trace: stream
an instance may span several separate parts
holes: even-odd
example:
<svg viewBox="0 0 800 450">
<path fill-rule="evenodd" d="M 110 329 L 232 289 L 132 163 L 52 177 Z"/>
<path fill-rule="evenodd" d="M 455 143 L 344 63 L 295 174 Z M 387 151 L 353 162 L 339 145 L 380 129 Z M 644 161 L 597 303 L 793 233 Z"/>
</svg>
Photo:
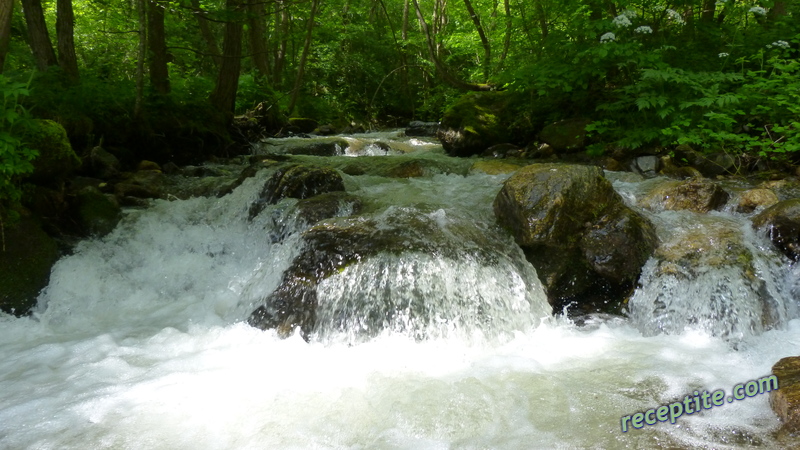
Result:
<svg viewBox="0 0 800 450">
<path fill-rule="evenodd" d="M 517 245 L 496 226 L 491 203 L 508 175 L 434 173 L 418 178 L 392 178 L 375 175 L 344 175 L 346 190 L 362 198 L 369 212 L 380 224 L 413 214 L 441 227 L 451 253 L 382 255 L 352 265 L 319 284 L 319 325 L 307 342 L 298 331 L 286 338 L 248 326 L 247 317 L 275 288 L 304 243 L 290 208 L 297 200 L 285 199 L 250 220 L 247 212 L 271 172 L 264 169 L 225 197 L 154 201 L 148 209 L 129 209 L 120 225 L 104 238 L 86 240 L 57 263 L 32 318 L 0 317 L 0 449 L 360 449 L 785 448 L 789 443 L 776 435 L 780 424 L 763 393 L 667 422 L 621 432 L 620 418 L 680 400 L 694 391 L 732 390 L 735 385 L 769 375 L 771 366 L 782 357 L 797 355 L 800 347 L 800 315 L 797 310 L 798 272 L 749 226 L 749 216 L 729 209 L 704 215 L 686 212 L 646 211 L 663 243 L 682 239 L 680 231 L 732 230 L 752 257 L 753 276 L 745 276 L 729 266 L 701 266 L 686 279 L 669 275 L 652 259 L 646 266 L 626 317 L 592 316 L 577 324 L 562 316 L 553 316 L 535 272 Z M 447 157 L 436 143 L 387 132 L 349 137 L 345 157 L 428 158 L 441 166 L 472 164 Z M 654 182 L 629 173 L 606 173 L 616 189 L 631 206 Z M 480 252 L 472 251 L 482 241 L 465 239 L 458 231 L 470 225 L 489 238 Z M 767 292 L 772 302 L 767 323 L 752 293 Z M 386 322 L 387 305 L 397 312 Z"/>
</svg>

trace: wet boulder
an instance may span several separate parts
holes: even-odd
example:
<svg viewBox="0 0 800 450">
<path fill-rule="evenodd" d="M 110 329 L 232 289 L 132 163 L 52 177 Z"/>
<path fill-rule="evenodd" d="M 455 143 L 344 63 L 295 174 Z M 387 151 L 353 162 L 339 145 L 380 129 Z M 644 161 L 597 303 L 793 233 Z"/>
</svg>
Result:
<svg viewBox="0 0 800 450">
<path fill-rule="evenodd" d="M 439 129 L 439 122 L 433 122 L 411 121 L 405 131 L 405 136 L 424 137 L 435 137 Z"/>
<path fill-rule="evenodd" d="M 703 179 L 693 179 L 689 181 L 680 181 L 674 180 L 665 182 L 657 186 L 640 200 L 640 206 L 656 211 L 661 210 L 687 210 L 699 213 L 706 213 L 712 210 L 718 210 L 725 206 L 730 196 L 725 190 L 716 183 Z"/>
<path fill-rule="evenodd" d="M 776 363 L 772 368 L 772 374 L 777 377 L 777 384 L 779 389 L 769 391 L 769 399 L 771 407 L 783 423 L 783 430 L 791 433 L 795 433 L 800 430 L 800 356 L 792 356 L 783 358 Z M 772 388 L 772 384 L 768 387 Z"/>
<path fill-rule="evenodd" d="M 104 194 L 97 188 L 92 186 L 88 186 L 81 189 L 77 194 L 74 201 L 76 212 L 75 216 L 82 231 L 87 235 L 102 236 L 112 231 L 119 221 L 121 217 L 121 212 L 119 204 L 114 196 L 109 194 Z"/>
<path fill-rule="evenodd" d="M 643 266 L 656 247 L 657 241 L 652 224 L 644 217 L 625 205 L 599 167 L 573 165 L 537 164 L 521 168 L 505 182 L 494 202 L 494 211 L 499 223 L 510 231 L 536 270 L 547 291 L 549 300 L 557 313 L 573 302 L 577 312 L 617 312 L 635 285 Z"/>
<path fill-rule="evenodd" d="M 58 251 L 56 242 L 44 232 L 38 222 L 24 213 L 18 222 L 11 224 L 7 222 L 4 228 L 3 244 L 0 248 L 0 310 L 20 316 L 26 314 L 36 303 L 39 292 L 48 285 L 52 266 L 58 260 Z"/>
<path fill-rule="evenodd" d="M 791 199 L 782 201 L 766 209 L 754 217 L 752 221 L 754 228 L 764 230 L 768 237 L 781 252 L 792 260 L 796 261 L 800 260 L 800 199 Z"/>
<path fill-rule="evenodd" d="M 286 154 L 295 155 L 326 156 L 332 156 L 343 155 L 349 144 L 345 139 L 336 139 L 332 140 L 319 141 L 317 140 L 304 143 L 295 144 L 287 147 Z"/>
<path fill-rule="evenodd" d="M 539 139 L 550 146 L 556 153 L 565 153 L 576 152 L 584 149 L 587 144 L 586 127 L 591 121 L 590 119 L 578 118 L 564 120 L 545 126 L 539 134 Z"/>
<path fill-rule="evenodd" d="M 322 220 L 338 216 L 346 216 L 357 214 L 361 211 L 363 204 L 360 198 L 354 195 L 341 191 L 335 191 L 321 194 L 305 199 L 299 201 L 295 206 L 297 213 L 299 219 L 307 224 L 314 224 Z"/>
<path fill-rule="evenodd" d="M 304 165 L 291 165 L 285 168 L 280 169 L 267 180 L 258 198 L 251 206 L 249 215 L 252 219 L 261 212 L 266 205 L 274 204 L 285 198 L 306 199 L 324 193 L 345 190 L 344 182 L 340 174 L 335 169 L 313 167 Z"/>
<path fill-rule="evenodd" d="M 510 96 L 503 92 L 473 92 L 461 97 L 458 101 L 445 111 L 437 136 L 448 155 L 464 157 L 481 154 L 492 145 L 513 142 L 514 138 L 509 127 L 513 120 L 513 113 L 510 106 Z"/>
<path fill-rule="evenodd" d="M 745 191 L 739 197 L 737 202 L 736 211 L 742 213 L 751 213 L 759 208 L 767 208 L 779 202 L 779 199 L 775 193 L 769 189 L 758 188 Z"/>
</svg>

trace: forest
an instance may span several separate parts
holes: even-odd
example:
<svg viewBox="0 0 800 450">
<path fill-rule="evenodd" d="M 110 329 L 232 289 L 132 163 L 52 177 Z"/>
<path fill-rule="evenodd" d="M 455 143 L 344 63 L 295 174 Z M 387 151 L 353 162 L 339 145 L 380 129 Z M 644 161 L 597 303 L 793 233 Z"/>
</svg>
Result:
<svg viewBox="0 0 800 450">
<path fill-rule="evenodd" d="M 583 117 L 591 140 L 585 151 L 598 156 L 612 148 L 668 150 L 683 143 L 699 151 L 747 155 L 752 159 L 792 161 L 800 148 L 800 3 L 786 0 L 565 0 L 263 0 L 0 0 L 0 86 L 4 103 L 0 115 L 0 203 L 19 199 L 21 177 L 30 172 L 37 151 L 30 146 L 34 119 L 50 119 L 62 125 L 79 156 L 98 144 L 113 149 L 120 159 L 188 162 L 230 154 L 254 137 L 231 125 L 235 118 L 257 118 L 258 135 L 265 136 L 283 132 L 290 118 L 309 118 L 339 132 L 403 126 L 411 120 L 439 121 L 446 110 L 470 91 L 502 93 L 506 100 L 497 126 L 519 131 L 514 135 L 522 146 L 550 122 Z"/>
</svg>

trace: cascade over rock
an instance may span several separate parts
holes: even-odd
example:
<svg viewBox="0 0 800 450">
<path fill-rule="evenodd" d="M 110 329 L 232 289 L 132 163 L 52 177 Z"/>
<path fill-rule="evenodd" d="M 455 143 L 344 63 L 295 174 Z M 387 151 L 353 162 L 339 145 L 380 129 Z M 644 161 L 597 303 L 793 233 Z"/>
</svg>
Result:
<svg viewBox="0 0 800 450">
<path fill-rule="evenodd" d="M 757 229 L 765 229 L 768 237 L 782 253 L 794 261 L 800 260 L 800 198 L 782 201 L 766 209 L 753 218 L 753 226 Z"/>
<path fill-rule="evenodd" d="M 641 284 L 647 288 L 639 288 L 628 304 L 628 315 L 643 332 L 681 333 L 688 327 L 696 327 L 718 336 L 733 340 L 759 333 L 786 322 L 788 313 L 779 300 L 780 294 L 771 281 L 772 259 L 764 258 L 759 250 L 751 246 L 739 223 L 730 219 L 711 215 L 696 216 L 692 222 L 684 217 L 690 213 L 677 213 L 673 222 L 660 229 L 661 243 L 643 271 Z"/>
<path fill-rule="evenodd" d="M 494 212 L 500 224 L 511 231 L 516 241 L 523 249 L 528 259 L 534 266 L 547 291 L 550 302 L 556 311 L 575 301 L 582 312 L 602 311 L 615 312 L 634 287 L 643 266 L 656 247 L 657 241 L 653 226 L 647 219 L 624 204 L 621 197 L 616 193 L 600 168 L 576 165 L 537 164 L 523 167 L 506 181 L 494 202 Z"/>
<path fill-rule="evenodd" d="M 516 309 L 521 310 L 526 321 L 533 317 L 530 304 L 502 304 L 513 301 L 505 298 L 497 305 L 489 301 L 490 293 L 485 293 L 485 297 L 465 298 L 454 291 L 455 298 L 443 303 L 450 309 L 438 310 L 432 305 L 448 293 L 427 289 L 422 281 L 442 275 L 425 273 L 423 268 L 430 255 L 456 263 L 464 261 L 489 266 L 506 257 L 496 250 L 510 244 L 500 235 L 489 234 L 463 219 L 450 223 L 443 210 L 427 213 L 415 208 L 393 207 L 379 215 L 340 217 L 320 222 L 302 234 L 303 249 L 284 273 L 280 284 L 251 315 L 248 321 L 252 326 L 262 329 L 276 329 L 280 335 L 287 336 L 298 326 L 307 339 L 318 327 L 321 315 L 318 295 L 320 283 L 348 269 L 361 264 L 377 264 L 382 270 L 372 272 L 364 287 L 366 294 L 357 287 L 347 295 L 336 295 L 337 305 L 327 305 L 326 326 L 371 336 L 386 328 L 410 328 L 421 336 L 428 332 L 423 328 L 426 321 L 434 320 L 454 323 L 474 315 L 479 323 L 492 324 Z M 452 302 L 457 302 L 458 308 L 452 310 Z"/>
</svg>

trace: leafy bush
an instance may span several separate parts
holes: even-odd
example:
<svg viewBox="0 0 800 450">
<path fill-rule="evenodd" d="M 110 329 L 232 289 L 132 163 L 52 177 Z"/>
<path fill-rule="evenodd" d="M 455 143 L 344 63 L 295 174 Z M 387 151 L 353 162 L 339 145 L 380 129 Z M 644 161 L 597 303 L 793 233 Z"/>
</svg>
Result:
<svg viewBox="0 0 800 450">
<path fill-rule="evenodd" d="M 21 137 L 24 133 L 25 129 L 31 125 L 31 120 L 27 112 L 20 103 L 20 98 L 29 95 L 26 83 L 12 82 L 0 74 L 0 91 L 4 103 L 0 111 L 0 222 L 5 217 L 15 218 L 11 206 L 21 198 L 21 191 L 18 183 L 20 176 L 31 173 L 33 169 L 32 161 L 37 156 L 37 152 L 27 146 Z"/>
</svg>

